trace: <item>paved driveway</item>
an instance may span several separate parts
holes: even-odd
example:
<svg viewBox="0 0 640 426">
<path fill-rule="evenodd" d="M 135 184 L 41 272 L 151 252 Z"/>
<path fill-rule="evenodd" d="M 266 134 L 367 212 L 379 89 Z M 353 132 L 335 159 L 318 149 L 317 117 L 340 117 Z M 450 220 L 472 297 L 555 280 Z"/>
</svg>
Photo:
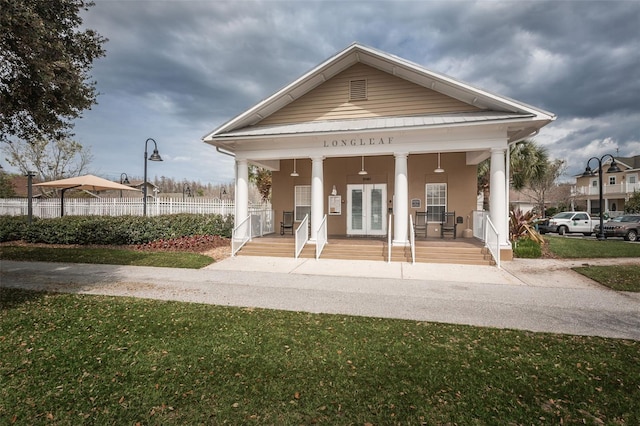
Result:
<svg viewBox="0 0 640 426">
<path fill-rule="evenodd" d="M 102 265 L 68 264 L 3 261 L 0 265 L 1 286 L 66 292 L 139 297 L 234 306 L 393 318 L 507 328 L 546 332 L 601 336 L 640 340 L 640 294 L 614 291 L 604 288 L 568 269 L 567 262 L 537 260 L 505 262 L 504 269 L 482 266 L 386 263 L 323 260 L 259 258 L 231 258 L 200 270 Z M 589 261 L 573 261 L 577 265 Z"/>
</svg>

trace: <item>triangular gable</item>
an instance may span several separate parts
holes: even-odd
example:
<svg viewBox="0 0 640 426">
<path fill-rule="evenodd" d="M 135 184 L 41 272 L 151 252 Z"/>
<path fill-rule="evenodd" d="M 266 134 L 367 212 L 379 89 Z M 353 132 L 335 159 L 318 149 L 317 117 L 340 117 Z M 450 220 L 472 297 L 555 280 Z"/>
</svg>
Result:
<svg viewBox="0 0 640 426">
<path fill-rule="evenodd" d="M 257 126 L 311 122 L 316 121 L 358 119 L 376 117 L 393 117 L 482 111 L 478 108 L 438 92 L 358 62 L 259 122 Z"/>
<path fill-rule="evenodd" d="M 355 43 L 332 57 L 260 103 L 214 130 L 202 139 L 212 141 L 218 136 L 259 123 L 312 91 L 316 88 L 357 63 L 364 64 L 415 84 L 432 90 L 453 99 L 482 110 L 522 114 L 547 122 L 555 120 L 555 115 L 528 105 L 478 89 L 449 77 L 429 70 L 414 63 L 360 44 Z"/>
</svg>

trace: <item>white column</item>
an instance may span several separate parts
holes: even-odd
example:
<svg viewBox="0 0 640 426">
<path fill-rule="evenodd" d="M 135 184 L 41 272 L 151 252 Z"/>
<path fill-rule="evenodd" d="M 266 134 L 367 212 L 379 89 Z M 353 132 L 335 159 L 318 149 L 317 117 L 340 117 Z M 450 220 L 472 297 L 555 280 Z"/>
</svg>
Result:
<svg viewBox="0 0 640 426">
<path fill-rule="evenodd" d="M 312 157 L 312 170 L 311 193 L 311 212 L 310 223 L 311 225 L 310 242 L 315 243 L 317 239 L 317 232 L 324 214 L 324 193 L 323 170 L 323 157 Z"/>
<path fill-rule="evenodd" d="M 402 246 L 408 244 L 408 167 L 408 153 L 395 153 L 395 182 L 393 204 L 393 220 L 394 226 L 393 245 Z"/>
<path fill-rule="evenodd" d="M 491 220 L 499 234 L 500 238 L 500 245 L 509 246 L 508 236 L 506 200 L 505 159 L 505 149 L 491 149 L 491 155 L 490 178 L 490 201 L 489 203 Z"/>
<path fill-rule="evenodd" d="M 248 163 L 246 159 L 236 159 L 236 177 L 235 200 L 235 226 L 238 226 L 240 222 L 247 218 L 248 214 Z M 238 231 L 240 235 L 245 235 L 246 229 L 239 229 Z"/>
<path fill-rule="evenodd" d="M 586 210 L 590 215 L 591 211 L 591 200 L 589 199 L 586 200 L 587 204 Z"/>
</svg>

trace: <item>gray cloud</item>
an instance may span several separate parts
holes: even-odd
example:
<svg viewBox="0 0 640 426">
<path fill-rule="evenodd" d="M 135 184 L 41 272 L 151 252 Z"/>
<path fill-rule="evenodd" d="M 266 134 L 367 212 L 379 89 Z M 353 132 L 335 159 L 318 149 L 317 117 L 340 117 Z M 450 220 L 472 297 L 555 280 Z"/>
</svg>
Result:
<svg viewBox="0 0 640 426">
<path fill-rule="evenodd" d="M 471 84 L 557 113 L 558 120 L 543 130 L 536 140 L 548 147 L 552 157 L 568 159 L 572 171 L 583 169 L 589 153 L 619 149 L 620 155 L 640 154 L 640 136 L 637 123 L 640 115 L 640 54 L 640 2 L 628 1 L 440 1 L 186 1 L 101 0 L 85 14 L 85 24 L 108 38 L 107 56 L 96 63 L 92 74 L 98 83 L 100 104 L 77 123 L 77 134 L 82 143 L 93 146 L 96 167 L 112 174 L 123 168 L 138 170 L 143 140 L 156 134 L 168 160 L 161 165 L 166 176 L 216 182 L 232 180 L 232 163 L 199 141 L 200 137 L 271 94 L 353 42 L 369 45 Z"/>
</svg>

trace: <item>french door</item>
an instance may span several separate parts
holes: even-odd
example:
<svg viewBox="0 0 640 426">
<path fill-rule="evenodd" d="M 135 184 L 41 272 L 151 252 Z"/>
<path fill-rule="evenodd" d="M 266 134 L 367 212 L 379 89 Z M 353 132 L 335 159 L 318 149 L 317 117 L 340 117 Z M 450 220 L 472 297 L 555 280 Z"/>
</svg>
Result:
<svg viewBox="0 0 640 426">
<path fill-rule="evenodd" d="M 386 184 L 353 184 L 347 186 L 347 235 L 385 235 L 387 231 L 386 210 L 386 205 L 387 191 Z"/>
</svg>

